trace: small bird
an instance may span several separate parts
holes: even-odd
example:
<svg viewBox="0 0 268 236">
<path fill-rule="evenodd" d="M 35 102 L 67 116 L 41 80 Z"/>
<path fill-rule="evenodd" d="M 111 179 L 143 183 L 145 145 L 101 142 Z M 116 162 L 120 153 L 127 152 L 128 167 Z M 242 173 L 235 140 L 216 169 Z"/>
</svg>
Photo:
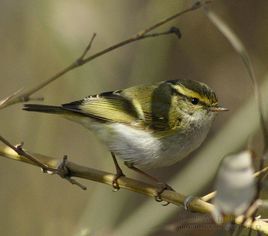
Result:
<svg viewBox="0 0 268 236">
<path fill-rule="evenodd" d="M 139 85 L 125 89 L 108 92 L 86 97 L 84 99 L 59 106 L 51 106 L 35 104 L 25 104 L 23 109 L 29 111 L 58 114 L 70 120 L 77 122 L 95 133 L 99 138 L 103 142 L 107 145 L 112 154 L 115 164 L 117 172 L 117 178 L 123 175 L 121 170 L 116 161 L 115 156 L 123 160 L 126 165 L 131 168 L 148 176 L 143 170 L 172 165 L 188 155 L 194 150 L 199 147 L 207 135 L 216 114 L 227 109 L 218 106 L 218 102 L 215 92 L 203 83 L 191 80 L 168 80 L 149 85 Z"/>
<path fill-rule="evenodd" d="M 212 215 L 216 223 L 220 224 L 224 223 L 224 217 L 226 218 L 225 220 L 231 220 L 235 217 L 239 216 L 245 213 L 249 208 L 253 202 L 256 195 L 257 190 L 257 186 L 254 175 L 254 170 L 252 162 L 252 153 L 247 150 L 242 151 L 242 152 L 226 156 L 222 161 L 219 168 L 217 176 L 215 185 L 216 189 L 216 195 L 213 201 L 215 207 Z"/>
</svg>

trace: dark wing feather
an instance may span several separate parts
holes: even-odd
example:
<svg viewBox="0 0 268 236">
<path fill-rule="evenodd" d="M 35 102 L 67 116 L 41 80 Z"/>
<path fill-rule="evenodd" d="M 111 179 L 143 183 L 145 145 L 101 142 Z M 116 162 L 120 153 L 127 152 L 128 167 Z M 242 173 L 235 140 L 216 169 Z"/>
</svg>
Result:
<svg viewBox="0 0 268 236">
<path fill-rule="evenodd" d="M 87 97 L 81 100 L 65 104 L 59 107 L 40 105 L 35 105 L 29 104 L 25 105 L 24 109 L 30 111 L 66 114 L 67 116 L 74 115 L 87 116 L 101 122 L 106 122 L 123 123 L 142 127 L 153 130 L 164 131 L 177 128 L 180 122 L 180 118 L 176 106 L 177 106 L 172 95 L 172 90 L 169 83 L 160 82 L 152 85 L 142 85 L 128 88 L 122 91 L 107 92 L 92 96 Z"/>
</svg>

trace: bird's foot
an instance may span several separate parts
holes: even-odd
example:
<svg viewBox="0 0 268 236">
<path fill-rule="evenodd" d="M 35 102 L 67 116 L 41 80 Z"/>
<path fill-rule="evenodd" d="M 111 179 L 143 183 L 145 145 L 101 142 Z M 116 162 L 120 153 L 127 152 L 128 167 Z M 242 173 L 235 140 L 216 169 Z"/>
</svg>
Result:
<svg viewBox="0 0 268 236">
<path fill-rule="evenodd" d="M 164 206 L 166 206 L 170 203 L 166 201 L 163 201 L 162 197 L 161 196 L 162 193 L 166 190 L 175 191 L 171 186 L 165 183 L 159 182 L 158 185 L 159 185 L 159 189 L 158 189 L 156 194 L 155 199 L 157 202 L 162 202 L 163 207 Z"/>
<path fill-rule="evenodd" d="M 120 187 L 118 183 L 118 179 L 125 176 L 125 175 L 121 169 L 117 169 L 117 171 L 114 178 L 112 182 L 113 190 L 114 192 L 118 192 L 116 191 L 120 190 Z"/>
<path fill-rule="evenodd" d="M 115 192 L 117 192 L 120 188 L 119 183 L 118 185 L 118 180 L 120 177 L 124 177 L 125 176 L 116 159 L 116 157 L 114 153 L 112 152 L 111 151 L 111 156 L 112 156 L 116 171 L 115 177 L 114 178 L 112 182 L 113 190 Z"/>
</svg>

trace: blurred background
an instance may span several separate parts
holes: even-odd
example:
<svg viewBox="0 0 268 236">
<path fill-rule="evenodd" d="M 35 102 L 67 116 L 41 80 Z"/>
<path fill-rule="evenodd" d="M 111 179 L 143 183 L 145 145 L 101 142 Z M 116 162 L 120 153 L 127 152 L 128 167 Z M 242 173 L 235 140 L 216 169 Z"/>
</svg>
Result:
<svg viewBox="0 0 268 236">
<path fill-rule="evenodd" d="M 213 190 L 213 179 L 221 158 L 228 153 L 244 148 L 250 136 L 257 151 L 261 145 L 255 104 L 252 100 L 252 89 L 248 75 L 240 57 L 204 14 L 201 9 L 187 14 L 162 27 L 158 31 L 165 30 L 176 25 L 181 31 L 183 37 L 179 40 L 173 35 L 149 39 L 131 44 L 103 56 L 67 74 L 34 95 L 45 97 L 44 104 L 60 104 L 80 99 L 88 95 L 127 87 L 138 84 L 178 78 L 199 80 L 206 83 L 215 90 L 221 104 L 229 108 L 229 112 L 218 116 L 208 137 L 204 144 L 188 158 L 170 167 L 151 171 L 152 174 L 166 181 L 181 193 L 201 196 Z M 171 204 L 165 207 L 151 199 L 135 193 L 124 190 L 113 192 L 111 187 L 90 181 L 80 180 L 88 188 L 86 192 L 56 176 L 49 176 L 41 173 L 40 169 L 0 157 L 0 235 L 67 235 L 87 236 L 92 235 L 226 235 L 224 230 L 208 222 L 210 216 L 189 213 Z M 20 88 L 28 89 L 47 79 L 76 59 L 84 49 L 93 33 L 97 33 L 90 55 L 130 36 L 162 19 L 190 6 L 193 1 L 183 0 L 109 0 L 44 1 L 38 0 L 0 0 L 0 67 L 1 75 L 0 98 L 6 97 Z M 27 149 L 35 152 L 60 158 L 67 154 L 70 160 L 76 163 L 107 171 L 114 172 L 114 167 L 108 151 L 96 138 L 93 134 L 78 125 L 54 116 L 44 114 L 28 113 L 21 110 L 23 104 L 18 104 L 0 111 L 0 123 L 1 135 L 14 144 L 24 141 Z M 267 67 L 268 53 L 268 1 L 258 0 L 217 0 L 210 6 L 237 34 L 248 50 L 264 95 L 267 99 L 268 80 Z M 129 169 L 122 167 L 128 176 L 139 178 Z"/>
</svg>

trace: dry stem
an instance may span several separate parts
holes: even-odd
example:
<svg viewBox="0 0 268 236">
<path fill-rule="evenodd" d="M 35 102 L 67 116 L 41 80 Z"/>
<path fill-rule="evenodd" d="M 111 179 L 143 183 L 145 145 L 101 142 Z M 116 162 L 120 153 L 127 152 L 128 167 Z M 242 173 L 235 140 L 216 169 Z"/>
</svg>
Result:
<svg viewBox="0 0 268 236">
<path fill-rule="evenodd" d="M 22 93 L 18 94 L 15 93 L 8 97 L 8 99 L 3 99 L 0 105 L 0 110 L 8 106 L 18 103 L 27 101 L 32 100 L 31 95 L 35 93 L 49 84 L 61 77 L 68 72 L 89 62 L 107 53 L 124 46 L 134 42 L 153 37 L 171 34 L 175 34 L 176 36 L 180 37 L 180 33 L 178 29 L 174 27 L 171 27 L 170 30 L 159 33 L 153 33 L 149 34 L 150 32 L 171 21 L 189 12 L 196 10 L 209 3 L 209 1 L 203 2 L 198 2 L 192 5 L 191 7 L 184 10 L 164 19 L 145 29 L 139 32 L 133 36 L 127 39 L 115 44 L 100 51 L 90 56 L 86 57 L 86 55 L 89 51 L 95 38 L 96 34 L 94 33 L 90 40 L 88 45 L 79 57 L 72 63 L 51 77 L 34 87 Z"/>
<path fill-rule="evenodd" d="M 71 162 L 67 162 L 65 166 L 68 168 L 68 174 L 69 178 L 73 177 L 77 177 L 113 186 L 113 180 L 115 175 L 107 172 L 86 167 Z M 149 197 L 155 197 L 158 190 L 158 186 L 140 181 L 131 178 L 125 177 L 121 177 L 118 181 L 119 187 L 125 189 L 145 195 Z M 195 212 L 204 213 L 211 213 L 215 207 L 213 205 L 201 199 L 195 198 L 188 205 L 188 209 Z M 188 197 L 184 195 L 173 191 L 166 190 L 161 194 L 161 198 L 166 201 L 178 206 L 183 206 L 187 198 Z M 36 162 L 33 162 L 15 152 L 14 150 L 9 147 L 0 147 L 0 155 L 7 158 L 27 163 L 32 165 L 39 166 Z M 244 224 L 244 226 L 263 233 L 268 234 L 268 224 L 260 219 L 255 220 L 252 224 L 252 220 L 248 219 Z M 45 165 L 52 169 L 57 169 L 59 164 L 59 160 L 55 158 L 39 154 L 30 154 L 36 158 Z M 235 223 L 239 225 L 243 222 L 243 216 L 235 218 Z"/>
</svg>

